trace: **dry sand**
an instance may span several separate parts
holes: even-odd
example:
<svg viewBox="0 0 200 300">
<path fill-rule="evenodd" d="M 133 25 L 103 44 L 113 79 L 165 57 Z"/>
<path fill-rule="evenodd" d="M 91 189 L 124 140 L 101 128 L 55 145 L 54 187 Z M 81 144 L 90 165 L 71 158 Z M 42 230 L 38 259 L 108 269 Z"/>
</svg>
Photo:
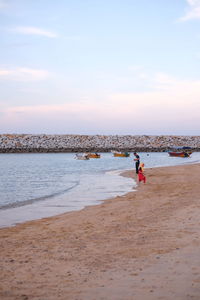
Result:
<svg viewBox="0 0 200 300">
<path fill-rule="evenodd" d="M 169 167 L 146 170 L 147 180 L 146 184 L 141 183 L 136 192 L 132 192 L 124 196 L 108 200 L 101 205 L 86 208 L 78 212 L 67 213 L 56 217 L 33 221 L 10 228 L 4 228 L 0 230 L 0 299 L 27 299 L 54 300 L 58 299 L 83 300 L 155 300 L 159 299 L 178 300 L 200 300 L 200 164 L 174 167 Z M 135 176 L 133 171 L 125 175 Z"/>
</svg>

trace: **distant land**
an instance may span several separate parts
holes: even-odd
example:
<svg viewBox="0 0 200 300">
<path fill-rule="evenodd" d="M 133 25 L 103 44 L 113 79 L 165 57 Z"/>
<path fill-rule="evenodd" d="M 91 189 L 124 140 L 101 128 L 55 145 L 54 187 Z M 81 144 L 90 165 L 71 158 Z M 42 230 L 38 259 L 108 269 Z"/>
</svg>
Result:
<svg viewBox="0 0 200 300">
<path fill-rule="evenodd" d="M 0 153 L 20 153 L 37 152 L 41 153 L 54 152 L 95 152 L 108 152 L 112 150 L 127 151 L 131 152 L 135 151 L 142 152 L 155 152 L 166 151 L 175 146 L 186 146 L 191 147 L 193 151 L 200 151 L 200 136 L 184 136 L 162 135 L 157 136 L 147 135 L 75 135 L 69 134 L 57 135 L 35 134 L 37 135 L 29 134 L 0 134 Z"/>
</svg>

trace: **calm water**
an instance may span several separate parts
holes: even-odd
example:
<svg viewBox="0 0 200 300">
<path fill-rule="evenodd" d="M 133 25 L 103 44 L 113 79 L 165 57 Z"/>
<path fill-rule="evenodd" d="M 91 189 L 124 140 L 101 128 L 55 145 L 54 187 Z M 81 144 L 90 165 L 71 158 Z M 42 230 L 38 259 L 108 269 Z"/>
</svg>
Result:
<svg viewBox="0 0 200 300">
<path fill-rule="evenodd" d="M 134 168 L 133 155 L 129 158 L 114 158 L 111 153 L 103 153 L 100 159 L 91 159 L 88 161 L 74 160 L 74 154 L 57 153 L 55 154 L 0 154 L 0 227 L 13 225 L 17 223 L 59 214 L 67 211 L 78 210 L 88 205 L 96 204 L 105 199 L 124 194 L 132 190 L 136 187 L 136 183 L 131 179 L 119 176 L 120 171 Z M 141 161 L 145 163 L 145 168 L 160 166 L 165 166 L 189 163 L 200 162 L 200 153 L 193 153 L 191 158 L 170 158 L 167 153 L 140 153 Z"/>
</svg>

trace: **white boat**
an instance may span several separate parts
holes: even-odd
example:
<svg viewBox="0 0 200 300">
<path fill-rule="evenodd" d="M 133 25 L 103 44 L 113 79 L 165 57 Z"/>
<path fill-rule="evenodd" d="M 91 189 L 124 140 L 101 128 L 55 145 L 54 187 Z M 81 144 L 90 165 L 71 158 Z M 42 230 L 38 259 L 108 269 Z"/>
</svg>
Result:
<svg viewBox="0 0 200 300">
<path fill-rule="evenodd" d="M 89 156 L 88 158 L 87 154 L 83 153 L 84 154 L 77 154 L 75 155 L 75 159 L 80 160 L 89 160 Z"/>
</svg>

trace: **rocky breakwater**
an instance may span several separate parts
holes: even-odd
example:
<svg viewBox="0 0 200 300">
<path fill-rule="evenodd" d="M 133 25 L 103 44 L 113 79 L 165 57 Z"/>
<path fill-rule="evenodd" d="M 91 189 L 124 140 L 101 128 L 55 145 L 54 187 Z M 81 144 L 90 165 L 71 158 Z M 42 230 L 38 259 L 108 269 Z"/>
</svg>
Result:
<svg viewBox="0 0 200 300">
<path fill-rule="evenodd" d="M 200 151 L 200 136 L 161 136 L 135 135 L 111 135 L 107 136 L 103 135 L 47 135 L 41 134 L 37 135 L 25 134 L 2 134 L 0 137 L 0 152 L 3 153 L 32 152 L 81 152 L 90 151 L 107 152 L 111 150 L 132 151 L 139 151 L 141 152 L 146 151 L 150 152 L 157 151 L 166 151 L 175 146 L 189 146 L 195 151 Z"/>
</svg>

